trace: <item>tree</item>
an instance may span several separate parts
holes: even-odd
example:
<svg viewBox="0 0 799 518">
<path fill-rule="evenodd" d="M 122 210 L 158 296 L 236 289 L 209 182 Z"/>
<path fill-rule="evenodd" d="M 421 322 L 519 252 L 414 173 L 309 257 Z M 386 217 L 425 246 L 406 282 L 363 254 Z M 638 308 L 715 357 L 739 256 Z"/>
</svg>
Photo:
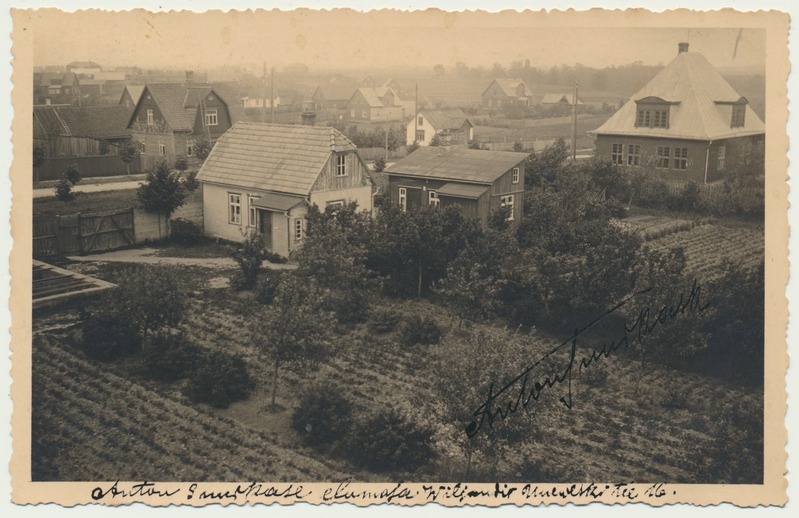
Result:
<svg viewBox="0 0 799 518">
<path fill-rule="evenodd" d="M 532 186 L 540 184 L 542 180 L 553 181 L 559 172 L 563 170 L 563 165 L 568 156 L 568 149 L 564 140 L 561 137 L 552 144 L 548 146 L 539 153 L 531 153 L 525 163 L 525 186 Z"/>
<path fill-rule="evenodd" d="M 419 144 L 416 140 L 412 143 L 407 145 L 406 148 L 407 154 L 410 154 L 415 151 L 421 146 Z"/>
<path fill-rule="evenodd" d="M 188 164 L 187 159 L 186 157 L 181 155 L 181 156 L 176 157 L 175 164 L 175 169 L 179 171 L 184 171 L 188 168 Z"/>
<path fill-rule="evenodd" d="M 188 194 L 179 174 L 170 170 L 166 162 L 160 162 L 155 169 L 147 173 L 144 183 L 138 188 L 137 195 L 147 212 L 158 213 L 159 237 L 161 236 L 161 214 L 168 220 L 175 210 L 183 205 Z"/>
<path fill-rule="evenodd" d="M 279 287 L 274 303 L 257 316 L 252 326 L 252 342 L 258 350 L 270 359 L 273 365 L 272 406 L 276 405 L 279 369 L 289 363 L 302 367 L 314 366 L 329 355 L 331 351 L 331 330 L 335 324 L 334 316 L 324 308 L 324 300 L 320 295 L 317 287 L 287 274 Z"/>
<path fill-rule="evenodd" d="M 227 250 L 229 254 L 239 266 L 238 278 L 234 278 L 231 282 L 231 286 L 235 289 L 249 289 L 255 286 L 258 274 L 266 256 L 266 252 L 263 241 L 263 235 L 253 232 L 245 235 L 244 239 L 240 244 L 228 246 Z"/>
<path fill-rule="evenodd" d="M 203 136 L 196 143 L 194 152 L 196 157 L 203 163 L 210 153 L 213 147 L 213 143 Z"/>
<path fill-rule="evenodd" d="M 78 168 L 76 164 L 72 164 L 66 169 L 65 176 L 66 180 L 74 186 L 82 180 L 82 172 Z"/>
<path fill-rule="evenodd" d="M 135 144 L 128 138 L 121 147 L 119 151 L 119 156 L 122 161 L 126 164 L 127 174 L 130 174 L 130 165 L 135 159 L 139 152 Z"/>
<path fill-rule="evenodd" d="M 145 340 L 152 333 L 160 332 L 166 328 L 174 328 L 183 320 L 185 309 L 185 298 L 175 277 L 161 267 L 145 266 L 140 268 L 123 270 L 118 277 L 116 290 L 112 294 L 111 308 L 118 318 L 130 323 Z"/>
<path fill-rule="evenodd" d="M 65 178 L 60 180 L 55 189 L 55 195 L 56 199 L 60 201 L 67 202 L 73 201 L 75 197 L 72 191 L 73 187 L 72 183 Z"/>
<path fill-rule="evenodd" d="M 374 161 L 374 168 L 375 172 L 380 173 L 384 170 L 386 166 L 386 162 L 384 158 L 382 157 L 381 157 Z"/>
<path fill-rule="evenodd" d="M 47 156 L 47 150 L 45 146 L 40 144 L 35 144 L 32 149 L 32 163 L 34 170 L 34 181 L 39 182 L 38 173 L 38 167 L 43 163 Z"/>
<path fill-rule="evenodd" d="M 429 145 L 435 147 L 444 145 L 443 139 L 442 138 L 439 134 L 435 134 L 431 139 L 429 143 Z"/>
</svg>

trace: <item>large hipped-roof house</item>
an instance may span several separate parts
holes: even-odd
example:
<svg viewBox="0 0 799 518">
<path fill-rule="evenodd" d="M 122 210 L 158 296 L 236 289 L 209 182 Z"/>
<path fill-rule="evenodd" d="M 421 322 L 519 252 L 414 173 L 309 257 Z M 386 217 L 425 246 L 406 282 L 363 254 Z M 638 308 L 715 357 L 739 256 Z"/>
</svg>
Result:
<svg viewBox="0 0 799 518">
<path fill-rule="evenodd" d="M 416 114 L 416 118 L 409 121 L 406 127 L 406 138 L 409 145 L 415 142 L 422 146 L 429 145 L 434 136 L 438 135 L 442 141 L 441 145 L 467 145 L 469 141 L 473 139 L 474 124 L 461 109 L 441 110 L 422 109 Z"/>
<path fill-rule="evenodd" d="M 479 150 L 458 146 L 447 147 L 422 147 L 385 169 L 389 182 L 389 192 L 391 203 L 403 210 L 411 210 L 425 205 L 458 206 L 466 217 L 478 219 L 483 225 L 487 225 L 489 216 L 500 207 L 510 208 L 509 220 L 517 220 L 522 216 L 524 184 L 524 162 L 529 157 L 527 153 Z"/>
<path fill-rule="evenodd" d="M 131 131 L 132 138 L 139 146 L 143 168 L 148 169 L 163 161 L 173 166 L 178 157 L 185 157 L 190 160 L 194 159 L 194 152 L 198 141 L 205 139 L 213 143 L 232 126 L 232 117 L 228 104 L 211 85 L 188 83 L 177 83 L 148 84 L 144 86 L 137 104 L 130 117 L 128 127 Z"/>
<path fill-rule="evenodd" d="M 608 160 L 617 165 L 653 167 L 665 179 L 708 183 L 722 178 L 730 168 L 738 153 L 750 151 L 750 145 L 762 146 L 765 133 L 764 123 L 748 105 L 747 99 L 739 95 L 702 54 L 688 51 L 688 43 L 680 43 L 677 57 L 662 70 L 607 121 L 592 133 L 596 138 L 596 156 Z"/>
<path fill-rule="evenodd" d="M 315 204 L 321 209 L 355 201 L 361 210 L 372 211 L 373 185 L 367 167 L 356 151 L 356 146 L 339 131 L 326 127 L 239 122 L 220 138 L 201 168 L 197 178 L 202 184 L 204 227 L 206 235 L 239 242 L 248 232 L 262 233 L 267 250 L 286 257 L 300 246 L 305 236 L 305 217 L 309 206 Z"/>
</svg>

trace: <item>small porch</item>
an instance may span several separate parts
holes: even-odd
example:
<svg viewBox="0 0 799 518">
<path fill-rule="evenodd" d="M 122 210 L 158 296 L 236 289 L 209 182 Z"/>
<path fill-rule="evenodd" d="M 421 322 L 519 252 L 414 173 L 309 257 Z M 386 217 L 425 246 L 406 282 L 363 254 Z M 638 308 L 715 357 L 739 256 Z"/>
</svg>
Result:
<svg viewBox="0 0 799 518">
<path fill-rule="evenodd" d="M 305 216 L 308 204 L 304 197 L 273 193 L 266 193 L 260 197 L 253 199 L 250 208 L 255 211 L 256 231 L 263 236 L 264 245 L 267 251 L 286 257 L 298 247 L 304 236 L 305 222 Z"/>
</svg>

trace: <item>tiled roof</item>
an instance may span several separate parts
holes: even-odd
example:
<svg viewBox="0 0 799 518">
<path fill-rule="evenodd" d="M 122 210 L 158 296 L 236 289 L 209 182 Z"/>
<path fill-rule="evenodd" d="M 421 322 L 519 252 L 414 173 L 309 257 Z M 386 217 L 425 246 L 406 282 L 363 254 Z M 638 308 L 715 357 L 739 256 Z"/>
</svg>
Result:
<svg viewBox="0 0 799 518">
<path fill-rule="evenodd" d="M 188 86 L 184 83 L 156 83 L 146 85 L 145 89 L 150 93 L 161 111 L 167 123 L 172 130 L 189 130 L 193 129 L 200 100 L 205 96 L 212 92 L 227 105 L 226 100 L 211 85 L 200 85 Z"/>
<path fill-rule="evenodd" d="M 461 128 L 467 120 L 465 113 L 460 109 L 454 109 L 452 110 L 421 110 L 419 114 L 427 119 L 428 122 L 437 130 L 449 130 Z"/>
<path fill-rule="evenodd" d="M 450 196 L 464 198 L 470 198 L 475 199 L 480 197 L 489 187 L 484 185 L 463 184 L 461 183 L 451 182 L 445 184 L 437 190 L 437 194 L 444 196 Z"/>
<path fill-rule="evenodd" d="M 130 111 L 127 107 L 117 105 L 111 106 L 80 107 L 72 106 L 44 106 L 34 106 L 34 114 L 40 122 L 48 135 L 53 136 L 57 135 L 103 139 L 124 138 L 130 135 L 127 126 Z"/>
<path fill-rule="evenodd" d="M 527 158 L 527 153 L 499 151 L 478 150 L 461 147 L 442 147 L 426 146 L 418 149 L 409 155 L 388 167 L 385 171 L 391 174 L 403 175 L 478 183 L 491 184 L 500 176 Z"/>
<path fill-rule="evenodd" d="M 370 107 L 383 107 L 385 106 L 383 102 L 380 98 L 376 89 L 372 88 L 362 87 L 357 89 L 363 96 L 366 101 Z"/>
<path fill-rule="evenodd" d="M 199 172 L 197 177 L 200 181 L 296 195 L 307 195 L 330 156 L 333 146 L 336 151 L 355 150 L 354 144 L 342 134 L 333 128 L 317 126 L 270 124 L 242 122 L 236 124 L 218 140 Z"/>
<path fill-rule="evenodd" d="M 125 89 L 127 90 L 134 103 L 137 104 L 139 100 L 144 89 L 144 85 L 126 85 Z"/>
<path fill-rule="evenodd" d="M 690 52 L 682 52 L 662 70 L 607 121 L 592 133 L 710 140 L 765 133 L 764 124 L 750 107 L 746 107 L 744 127 L 731 128 L 731 107 L 728 103 L 740 100 L 740 96 L 702 54 Z M 635 127 L 637 107 L 636 102 L 648 97 L 655 97 L 671 103 L 668 128 Z"/>
</svg>

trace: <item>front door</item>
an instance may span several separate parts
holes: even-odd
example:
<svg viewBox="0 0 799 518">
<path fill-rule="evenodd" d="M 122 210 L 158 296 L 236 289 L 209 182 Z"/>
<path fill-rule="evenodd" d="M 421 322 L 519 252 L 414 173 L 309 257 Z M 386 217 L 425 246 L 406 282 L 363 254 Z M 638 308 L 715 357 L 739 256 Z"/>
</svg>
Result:
<svg viewBox="0 0 799 518">
<path fill-rule="evenodd" d="M 270 251 L 272 250 L 272 212 L 265 210 L 258 210 L 259 217 L 258 220 L 258 232 L 262 234 L 265 248 Z"/>
</svg>

